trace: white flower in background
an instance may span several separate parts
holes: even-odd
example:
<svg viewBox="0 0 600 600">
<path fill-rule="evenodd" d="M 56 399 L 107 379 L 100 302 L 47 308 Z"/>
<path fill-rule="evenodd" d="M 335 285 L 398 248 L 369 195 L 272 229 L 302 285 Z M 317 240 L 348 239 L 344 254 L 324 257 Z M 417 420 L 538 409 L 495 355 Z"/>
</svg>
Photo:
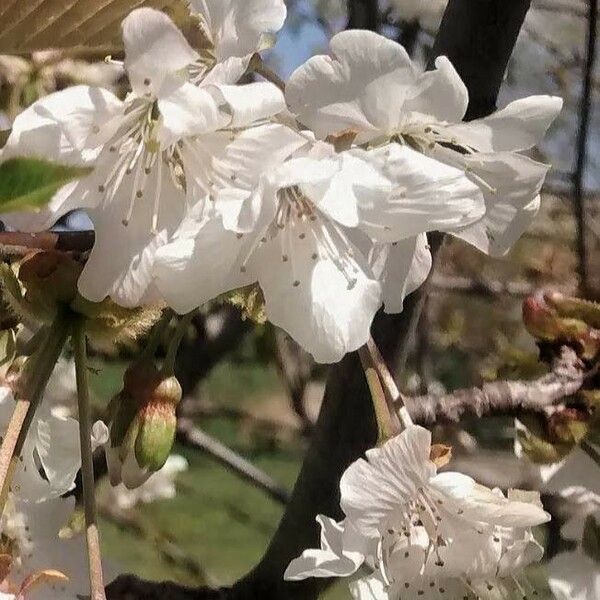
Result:
<svg viewBox="0 0 600 600">
<path fill-rule="evenodd" d="M 285 577 L 291 581 L 311 577 L 351 576 L 362 566 L 371 570 L 372 574 L 357 584 L 361 598 L 406 598 L 471 597 L 471 585 L 495 586 L 495 579 L 514 574 L 528 563 L 542 558 L 542 549 L 533 539 L 529 528 L 547 521 L 550 516 L 541 508 L 538 495 L 512 491 L 507 499 L 499 490 L 491 490 L 460 473 L 447 472 L 439 474 L 432 458 L 431 434 L 421 427 L 412 426 L 380 447 L 367 451 L 367 460 L 359 459 L 348 468 L 340 480 L 341 506 L 346 518 L 339 524 L 321 516 L 322 550 L 308 550 L 289 565 Z M 381 590 L 371 596 L 365 593 L 370 589 Z"/>
<path fill-rule="evenodd" d="M 39 501 L 60 496 L 73 488 L 76 475 L 81 465 L 79 442 L 78 423 L 74 419 L 57 416 L 42 407 L 35 416 L 29 430 L 18 467 L 13 478 L 11 490 L 15 495 L 24 500 Z M 0 389 L 0 429 L 4 432 L 8 425 L 16 404 L 11 389 L 3 385 Z"/>
<path fill-rule="evenodd" d="M 271 44 L 271 37 L 282 27 L 287 13 L 284 0 L 189 0 L 191 12 L 197 17 L 204 40 L 200 55 L 191 67 L 192 81 L 199 82 L 236 83 L 247 69 L 252 55 Z"/>
<path fill-rule="evenodd" d="M 372 238 L 389 242 L 419 232 L 474 221 L 484 209 L 483 199 L 477 187 L 464 178 L 458 170 L 438 163 L 408 148 L 397 148 L 387 170 L 378 170 L 376 161 L 365 161 L 365 152 L 359 149 L 338 154 L 326 143 L 309 144 L 291 159 L 278 165 L 270 154 L 268 145 L 252 154 L 258 158 L 265 156 L 261 177 L 255 169 L 248 177 L 236 179 L 236 186 L 217 194 L 215 218 L 207 219 L 192 212 L 170 244 L 158 251 L 156 267 L 157 285 L 166 301 L 179 312 L 186 312 L 227 291 L 257 282 L 263 291 L 267 318 L 285 330 L 320 362 L 335 362 L 367 341 L 372 320 L 381 303 L 380 287 L 360 250 Z"/>
<path fill-rule="evenodd" d="M 463 123 L 468 103 L 467 89 L 447 58 L 438 57 L 434 71 L 423 73 L 412 62 L 402 46 L 375 33 L 363 31 L 345 31 L 333 37 L 330 46 L 332 56 L 314 56 L 293 73 L 286 87 L 286 100 L 299 121 L 311 129 L 321 138 L 352 131 L 356 143 L 366 148 L 407 145 L 440 161 L 459 168 L 465 177 L 480 187 L 486 202 L 486 213 L 474 223 L 450 232 L 492 255 L 504 255 L 530 224 L 539 207 L 539 192 L 549 167 L 518 153 L 537 144 L 560 110 L 563 102 L 557 97 L 535 96 L 513 102 L 503 109 L 485 118 Z M 392 313 L 398 304 L 397 292 L 388 304 L 386 295 L 386 309 Z"/>
<path fill-rule="evenodd" d="M 3 554 L 8 555 L 11 559 L 9 572 L 2 584 L 3 591 L 15 591 L 15 597 L 22 586 L 27 586 L 35 576 L 44 572 L 59 572 L 62 576 L 42 576 L 32 587 L 28 587 L 24 597 L 28 600 L 77 600 L 89 591 L 89 579 L 84 535 L 76 535 L 67 538 L 59 535 L 60 530 L 68 524 L 73 512 L 75 502 L 74 498 L 56 498 L 38 503 L 23 502 L 10 495 L 0 523 L 2 538 L 0 545 Z"/>
<path fill-rule="evenodd" d="M 178 475 L 188 469 L 188 462 L 184 457 L 177 455 L 170 455 L 163 467 L 139 487 L 132 490 L 127 488 L 122 484 L 110 488 L 111 503 L 121 510 L 128 510 L 133 508 L 140 503 L 148 504 L 160 500 L 166 500 L 174 498 L 176 494 L 175 480 Z"/>
<path fill-rule="evenodd" d="M 411 23 L 416 22 L 424 28 L 430 31 L 435 31 L 439 25 L 447 4 L 447 0 L 389 0 L 392 10 L 393 17 L 406 23 Z"/>
<path fill-rule="evenodd" d="M 549 585 L 556 600 L 597 600 L 600 596 L 600 562 L 585 553 L 582 549 L 578 547 L 575 551 L 558 554 L 548 563 Z"/>
<path fill-rule="evenodd" d="M 181 222 L 187 203 L 208 201 L 212 189 L 235 175 L 237 164 L 214 164 L 211 159 L 212 146 L 220 147 L 235 138 L 238 129 L 279 112 L 285 106 L 281 92 L 270 83 L 256 83 L 245 86 L 217 86 L 197 87 L 188 81 L 186 67 L 199 57 L 169 18 L 163 13 L 147 8 L 132 11 L 122 23 L 126 69 L 133 92 L 123 102 L 103 88 L 76 86 L 41 99 L 18 116 L 3 154 L 4 158 L 17 155 L 38 156 L 69 164 L 94 166 L 93 174 L 60 189 L 47 207 L 39 212 L 3 216 L 10 225 L 22 230 L 45 229 L 66 213 L 77 208 L 86 209 L 94 224 L 96 236 L 95 244 L 79 282 L 80 292 L 93 302 L 109 296 L 122 305 L 133 306 L 152 298 L 151 271 L 154 254 Z"/>
</svg>

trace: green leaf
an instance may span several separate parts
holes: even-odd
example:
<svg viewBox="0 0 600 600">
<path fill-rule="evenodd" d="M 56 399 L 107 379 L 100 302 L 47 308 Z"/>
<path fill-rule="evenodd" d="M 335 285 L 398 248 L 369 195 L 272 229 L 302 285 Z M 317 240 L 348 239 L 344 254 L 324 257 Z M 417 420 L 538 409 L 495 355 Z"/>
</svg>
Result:
<svg viewBox="0 0 600 600">
<path fill-rule="evenodd" d="M 88 175 L 92 170 L 92 168 L 63 165 L 39 159 L 18 157 L 9 159 L 0 164 L 0 212 L 32 210 L 39 209 L 49 202 L 55 193 L 63 186 L 74 180 Z"/>
</svg>

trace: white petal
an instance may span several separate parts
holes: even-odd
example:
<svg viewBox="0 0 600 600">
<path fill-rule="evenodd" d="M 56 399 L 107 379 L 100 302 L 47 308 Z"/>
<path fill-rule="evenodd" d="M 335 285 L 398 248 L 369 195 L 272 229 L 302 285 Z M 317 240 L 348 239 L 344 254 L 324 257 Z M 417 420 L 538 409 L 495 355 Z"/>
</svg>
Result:
<svg viewBox="0 0 600 600">
<path fill-rule="evenodd" d="M 549 577 L 549 585 L 557 600 L 595 600 L 600 597 L 600 569 L 595 561 L 580 550 L 573 552 L 566 552 L 558 555 L 551 560 L 548 565 Z"/>
<path fill-rule="evenodd" d="M 381 303 L 379 284 L 359 262 L 355 262 L 355 270 L 348 267 L 344 272 L 323 252 L 314 237 L 312 227 L 303 225 L 295 226 L 288 225 L 276 238 L 265 243 L 256 254 L 256 266 L 259 282 L 265 297 L 265 308 L 268 319 L 286 331 L 321 363 L 338 362 L 348 352 L 355 350 L 367 342 L 372 320 Z M 342 256 L 349 251 L 349 242 L 341 243 L 334 251 Z"/>
<path fill-rule="evenodd" d="M 183 218 L 185 202 L 184 194 L 173 185 L 166 165 L 160 166 L 163 172 L 157 226 L 157 232 L 153 232 L 154 192 L 157 186 L 158 170 L 156 164 L 147 178 L 143 198 L 136 198 L 133 188 L 134 178 L 130 177 L 121 187 L 114 199 L 107 205 L 89 211 L 95 230 L 95 243 L 78 283 L 80 293 L 89 300 L 98 302 L 109 296 L 119 304 L 130 307 L 139 306 L 152 280 L 153 265 L 156 250 L 166 243 Z M 127 227 L 122 222 L 127 213 L 132 195 L 134 198 L 134 209 Z"/>
<path fill-rule="evenodd" d="M 392 242 L 421 233 L 434 230 L 445 231 L 473 223 L 483 216 L 485 209 L 483 193 L 467 176 L 464 171 L 451 167 L 404 146 L 393 143 L 372 151 L 353 150 L 352 153 L 373 164 L 393 184 L 391 193 L 384 194 L 376 186 L 364 187 L 359 183 L 355 185 L 359 202 L 361 229 L 377 241 Z"/>
<path fill-rule="evenodd" d="M 502 256 L 507 252 L 529 227 L 537 214 L 540 204 L 539 194 L 549 167 L 518 154 L 507 153 L 479 154 L 465 161 L 473 173 L 485 180 L 487 184 L 495 188 L 494 192 L 485 191 L 486 212 L 481 220 L 463 229 L 451 233 L 473 245 L 482 251 L 492 256 Z"/>
<path fill-rule="evenodd" d="M 190 0 L 191 10 L 204 17 L 214 42 L 218 63 L 230 57 L 244 57 L 261 49 L 262 38 L 266 34 L 277 32 L 282 26 L 286 17 L 286 8 L 283 0 L 245 0 L 241 2 L 230 0 Z"/>
<path fill-rule="evenodd" d="M 56 496 L 60 496 L 73 489 L 76 476 L 81 466 L 81 458 L 79 440 L 79 427 L 77 421 L 71 418 L 61 418 L 51 415 L 42 416 L 36 421 L 34 432 L 37 438 L 36 443 L 36 448 L 47 479 Z"/>
<path fill-rule="evenodd" d="M 421 114 L 434 116 L 437 121 L 447 121 L 453 123 L 462 121 L 468 107 L 468 91 L 462 80 L 447 57 L 439 56 L 435 62 L 436 69 L 422 74 L 417 85 L 417 90 L 412 97 L 406 99 L 402 110 L 416 112 Z"/>
<path fill-rule="evenodd" d="M 563 102 L 562 98 L 551 96 L 532 96 L 512 102 L 503 109 L 485 118 L 449 126 L 446 131 L 450 137 L 454 137 L 462 144 L 470 146 L 482 152 L 497 151 L 511 151 L 527 149 L 537 144 L 544 136 L 549 127 L 561 111 Z"/>
<path fill-rule="evenodd" d="M 140 8 L 133 11 L 123 20 L 122 27 L 123 38 L 125 47 L 125 65 L 133 91 L 139 96 L 143 96 L 149 93 L 155 97 L 160 96 L 161 90 L 165 77 L 172 75 L 186 67 L 198 57 L 197 52 L 191 48 L 183 35 L 167 15 L 159 11 L 149 8 Z"/>
<path fill-rule="evenodd" d="M 119 126 L 123 112 L 123 103 L 106 89 L 79 85 L 44 97 L 27 108 L 17 116 L 13 124 L 12 131 L 2 154 L 3 160 L 16 156 L 36 157 L 72 165 L 85 165 L 97 157 L 94 150 L 106 142 Z"/>
<path fill-rule="evenodd" d="M 390 516 L 416 497 L 417 489 L 427 484 L 436 472 L 435 465 L 430 461 L 431 435 L 426 429 L 413 425 L 380 447 L 367 451 L 367 460 L 359 459 L 348 468 L 343 475 L 340 482 L 341 498 L 341 506 L 348 519 L 358 531 L 368 536 L 377 536 L 385 529 L 387 520 Z"/>
<path fill-rule="evenodd" d="M 385 312 L 389 314 L 402 312 L 405 298 L 417 289 L 426 281 L 432 266 L 432 258 L 426 234 L 421 234 L 392 244 L 388 244 L 378 249 L 378 255 L 373 258 L 380 264 L 379 268 L 375 267 L 375 273 L 381 273 L 379 277 L 382 284 L 383 298 Z"/>
<path fill-rule="evenodd" d="M 169 86 L 169 91 L 162 94 L 158 101 L 162 127 L 160 129 L 162 146 L 168 146 L 183 138 L 215 131 L 228 123 L 229 119 L 220 109 L 217 101 L 209 92 L 190 83 L 185 83 L 178 85 Z"/>
<path fill-rule="evenodd" d="M 379 173 L 362 155 L 356 155 L 346 152 L 340 155 L 340 168 L 332 177 L 321 185 L 314 186 L 314 191 L 308 194 L 325 213 L 340 223 L 348 227 L 356 227 L 362 224 L 363 213 L 372 209 L 381 220 L 386 220 L 384 213 L 387 200 L 392 193 L 393 184 Z"/>
<path fill-rule="evenodd" d="M 192 215 L 182 223 L 180 232 L 172 242 L 157 251 L 154 272 L 157 286 L 167 303 L 176 311 L 183 314 L 228 291 L 250 284 L 255 280 L 250 273 L 244 273 L 240 271 L 239 255 L 242 253 L 245 241 L 232 232 L 225 229 L 220 217 L 196 220 Z"/>
<path fill-rule="evenodd" d="M 212 89 L 215 96 L 225 103 L 226 109 L 231 116 L 231 120 L 228 125 L 233 128 L 241 128 L 263 119 L 269 118 L 285 110 L 285 100 L 283 94 L 274 84 L 267 82 L 256 82 L 251 84 L 241 85 L 226 85 L 212 86 L 204 89 Z"/>
<path fill-rule="evenodd" d="M 343 523 L 339 524 L 329 518 L 318 514 L 317 521 L 321 527 L 321 549 L 309 549 L 304 551 L 301 556 L 290 563 L 285 571 L 284 579 L 294 581 L 305 579 L 311 577 L 346 577 L 355 573 L 363 562 L 364 557 L 356 553 L 345 553 L 342 548 Z"/>
<path fill-rule="evenodd" d="M 202 186 L 206 187 L 209 181 L 219 188 L 233 187 L 251 191 L 256 185 L 262 173 L 270 173 L 298 149 L 306 144 L 306 140 L 289 127 L 272 123 L 244 129 L 232 136 L 231 132 L 217 132 L 203 136 L 193 143 L 195 150 L 194 156 L 188 156 L 185 145 L 183 149 L 188 176 L 195 178 L 200 177 Z"/>
<path fill-rule="evenodd" d="M 356 130 L 362 134 L 356 140 L 360 143 L 396 129 L 400 121 L 403 102 L 411 93 L 418 74 L 402 46 L 375 33 L 364 31 L 347 31 L 335 35 L 330 42 L 332 57 L 315 55 L 293 73 L 286 86 L 286 99 L 292 111 L 297 114 L 300 122 L 309 127 L 320 138 L 348 129 Z"/>
<path fill-rule="evenodd" d="M 485 523 L 510 527 L 531 527 L 547 522 L 551 516 L 535 503 L 509 500 L 501 494 L 474 482 L 471 478 L 459 473 L 445 472 L 434 477 L 431 481 L 431 487 L 446 495 L 445 504 L 451 504 L 462 511 L 464 518 Z"/>
</svg>

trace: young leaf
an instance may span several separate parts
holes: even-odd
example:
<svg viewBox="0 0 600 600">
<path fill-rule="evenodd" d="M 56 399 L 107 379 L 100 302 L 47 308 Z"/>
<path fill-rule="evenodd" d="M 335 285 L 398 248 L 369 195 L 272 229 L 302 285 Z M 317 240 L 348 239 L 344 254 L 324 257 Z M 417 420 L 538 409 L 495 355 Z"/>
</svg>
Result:
<svg viewBox="0 0 600 600">
<path fill-rule="evenodd" d="M 149 6 L 167 12 L 176 20 L 180 19 L 186 4 L 184 0 L 92 0 L 1 0 L 0 5 L 0 53 L 17 54 L 50 48 L 101 48 L 107 51 L 121 46 L 120 29 L 120 22 L 132 10 L 140 6 Z"/>
<path fill-rule="evenodd" d="M 0 212 L 7 212 L 39 209 L 50 201 L 52 197 L 61 187 L 74 180 L 83 177 L 91 172 L 92 168 L 63 165 L 46 161 L 41 159 L 16 157 L 9 159 L 0 164 Z"/>
</svg>

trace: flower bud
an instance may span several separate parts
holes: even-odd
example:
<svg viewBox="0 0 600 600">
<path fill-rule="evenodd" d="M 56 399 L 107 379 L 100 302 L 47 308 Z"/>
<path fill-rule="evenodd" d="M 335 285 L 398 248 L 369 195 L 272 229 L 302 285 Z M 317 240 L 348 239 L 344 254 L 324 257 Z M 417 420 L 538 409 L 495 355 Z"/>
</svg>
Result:
<svg viewBox="0 0 600 600">
<path fill-rule="evenodd" d="M 106 454 L 110 479 L 113 486 L 123 483 L 128 489 L 134 489 L 142 484 L 155 472 L 163 467 L 171 451 L 176 431 L 176 408 L 182 396 L 181 387 L 175 376 L 167 376 L 159 371 L 151 361 L 140 361 L 130 366 L 125 373 L 123 390 L 111 401 L 110 439 L 106 447 Z"/>
<path fill-rule="evenodd" d="M 53 319 L 60 306 L 69 305 L 77 295 L 77 281 L 83 266 L 65 253 L 50 251 L 40 251 L 26 257 L 20 264 L 18 276 L 25 289 L 24 301 L 29 311 L 43 321 Z"/>
</svg>

